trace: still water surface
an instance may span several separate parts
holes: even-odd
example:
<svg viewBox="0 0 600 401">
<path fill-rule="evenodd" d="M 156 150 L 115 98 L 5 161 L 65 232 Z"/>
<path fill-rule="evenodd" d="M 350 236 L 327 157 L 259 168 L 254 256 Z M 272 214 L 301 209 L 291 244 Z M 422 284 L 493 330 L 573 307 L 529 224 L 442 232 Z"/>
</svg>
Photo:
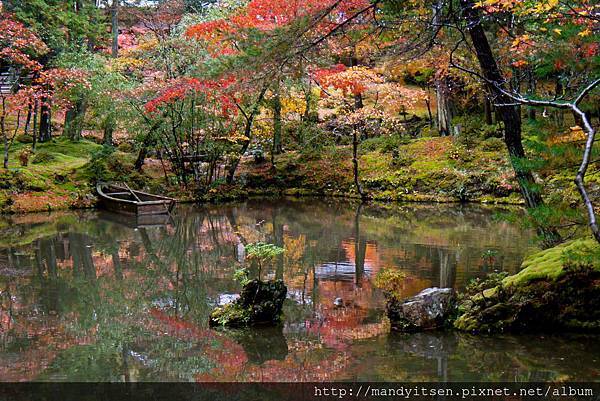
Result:
<svg viewBox="0 0 600 401">
<path fill-rule="evenodd" d="M 224 206 L 180 206 L 168 225 L 141 225 L 120 216 L 94 211 L 25 215 L 0 218 L 0 381 L 36 380 L 41 381 L 319 381 L 342 380 L 457 381 L 600 380 L 600 336 L 550 335 L 506 336 L 477 336 L 455 333 L 390 334 L 384 315 L 384 299 L 373 286 L 373 278 L 381 268 L 399 268 L 407 274 L 404 291 L 407 297 L 431 286 L 463 288 L 469 280 L 496 270 L 516 271 L 525 254 L 532 249 L 532 233 L 493 217 L 506 208 L 451 205 L 399 205 L 383 208 L 336 201 L 334 200 L 256 200 Z M 278 244 L 286 251 L 268 270 L 268 277 L 283 277 L 289 289 L 283 324 L 278 328 L 229 331 L 208 329 L 207 318 L 213 306 L 233 300 L 240 288 L 232 278 L 234 270 L 244 261 L 244 244 L 260 241 Z M 334 299 L 343 298 L 344 307 L 335 308 Z"/>
</svg>

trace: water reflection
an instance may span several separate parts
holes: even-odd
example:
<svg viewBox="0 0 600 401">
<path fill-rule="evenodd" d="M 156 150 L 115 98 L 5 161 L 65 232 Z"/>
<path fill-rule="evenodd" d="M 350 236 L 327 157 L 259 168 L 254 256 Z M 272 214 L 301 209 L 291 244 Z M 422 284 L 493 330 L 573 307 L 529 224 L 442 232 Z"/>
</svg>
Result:
<svg viewBox="0 0 600 401">
<path fill-rule="evenodd" d="M 580 345 L 587 337 L 573 341 L 565 336 L 542 342 L 537 338 L 495 337 L 491 339 L 452 334 L 389 335 L 383 311 L 383 296 L 371 286 L 374 275 L 383 267 L 401 268 L 407 275 L 404 290 L 407 297 L 429 286 L 463 287 L 468 279 L 496 270 L 516 271 L 529 245 L 530 234 L 510 224 L 491 219 L 496 209 L 452 205 L 364 206 L 328 201 L 260 201 L 217 207 L 180 207 L 173 221 L 131 221 L 117 215 L 95 212 L 68 212 L 7 217 L 0 220 L 0 380 L 82 380 L 105 381 L 170 380 L 311 380 L 362 379 L 442 380 L 527 379 L 562 375 L 593 378 L 598 376 L 597 365 Z M 283 326 L 272 329 L 220 331 L 209 330 L 206 319 L 212 307 L 233 299 L 240 288 L 232 279 L 234 270 L 244 263 L 244 245 L 259 241 L 277 244 L 286 250 L 266 273 L 269 277 L 285 279 L 289 289 Z M 584 363 L 555 363 L 555 358 L 577 358 Z M 341 298 L 342 306 L 333 305 L 335 298 Z"/>
</svg>

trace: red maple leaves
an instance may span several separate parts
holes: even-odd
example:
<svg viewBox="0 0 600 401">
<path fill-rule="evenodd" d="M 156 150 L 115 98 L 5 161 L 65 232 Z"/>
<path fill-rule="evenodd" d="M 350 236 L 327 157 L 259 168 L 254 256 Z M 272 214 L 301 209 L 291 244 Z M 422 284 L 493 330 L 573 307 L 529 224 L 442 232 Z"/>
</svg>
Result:
<svg viewBox="0 0 600 401">
<path fill-rule="evenodd" d="M 218 80 L 202 80 L 195 78 L 180 78 L 173 81 L 155 97 L 144 105 L 146 113 L 155 113 L 163 105 L 172 103 L 194 93 L 201 94 L 211 101 L 218 103 L 220 106 L 221 117 L 226 117 L 233 114 L 237 114 L 237 110 L 234 95 L 228 90 L 234 81 L 232 78 L 222 78 Z"/>
</svg>

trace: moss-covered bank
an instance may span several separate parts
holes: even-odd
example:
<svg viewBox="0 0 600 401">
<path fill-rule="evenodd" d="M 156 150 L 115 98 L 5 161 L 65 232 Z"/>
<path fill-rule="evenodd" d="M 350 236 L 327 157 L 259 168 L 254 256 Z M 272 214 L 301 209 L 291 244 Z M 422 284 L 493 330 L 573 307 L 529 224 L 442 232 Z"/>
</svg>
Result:
<svg viewBox="0 0 600 401">
<path fill-rule="evenodd" d="M 458 329 L 466 331 L 489 332 L 514 331 L 550 331 L 563 330 L 586 331 L 600 331 L 600 245 L 590 239 L 578 239 L 540 252 L 530 256 L 523 262 L 523 270 L 514 275 L 502 278 L 496 276 L 485 282 L 476 283 L 468 288 L 459 305 L 459 317 L 453 325 Z"/>
</svg>

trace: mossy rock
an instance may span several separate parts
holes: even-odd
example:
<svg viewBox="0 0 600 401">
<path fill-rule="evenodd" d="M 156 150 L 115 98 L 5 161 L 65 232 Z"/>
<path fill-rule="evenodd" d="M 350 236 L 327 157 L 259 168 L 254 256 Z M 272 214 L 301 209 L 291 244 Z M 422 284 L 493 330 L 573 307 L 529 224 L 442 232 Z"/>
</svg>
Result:
<svg viewBox="0 0 600 401">
<path fill-rule="evenodd" d="M 457 329 L 466 331 L 489 332 L 515 331 L 519 332 L 532 331 L 600 331 L 600 246 L 594 240 L 580 239 L 563 244 L 535 254 L 525 260 L 522 271 L 514 275 L 505 278 L 499 283 L 494 280 L 489 288 L 479 288 L 477 293 L 466 295 L 459 305 L 459 318 L 453 323 Z"/>
<path fill-rule="evenodd" d="M 283 306 L 287 293 L 287 288 L 282 280 L 272 280 L 266 282 L 256 279 L 247 283 L 243 288 L 239 298 L 234 302 L 221 307 L 216 308 L 210 315 L 209 323 L 211 327 L 219 326 L 234 327 L 244 327 L 256 325 L 273 325 L 279 322 Z"/>
</svg>

